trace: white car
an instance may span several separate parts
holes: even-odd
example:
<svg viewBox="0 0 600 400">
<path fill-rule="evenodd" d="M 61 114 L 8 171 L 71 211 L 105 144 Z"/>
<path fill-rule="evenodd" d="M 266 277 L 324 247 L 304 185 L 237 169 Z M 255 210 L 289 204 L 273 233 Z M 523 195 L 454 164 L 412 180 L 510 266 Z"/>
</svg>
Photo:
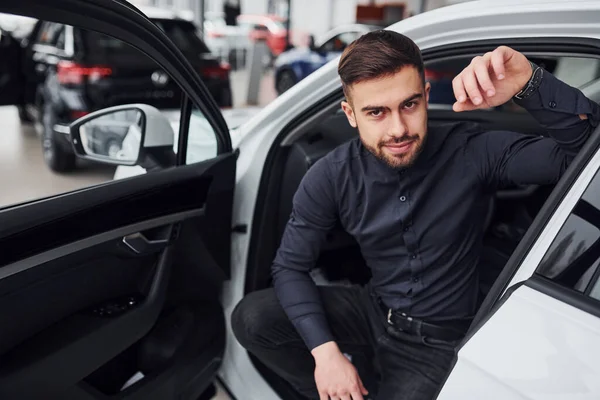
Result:
<svg viewBox="0 0 600 400">
<path fill-rule="evenodd" d="M 236 68 L 243 65 L 242 63 L 250 47 L 251 43 L 248 32 L 236 25 L 226 25 L 225 13 L 216 11 L 209 11 L 204 13 L 204 41 L 213 53 L 218 55 L 222 59 L 233 64 Z"/>
<path fill-rule="evenodd" d="M 339 110 L 343 96 L 335 59 L 285 93 L 237 129 L 233 138 L 221 113 L 204 86 L 176 50 L 145 18 L 119 0 L 61 0 L 48 5 L 45 0 L 2 0 L 0 11 L 88 26 L 132 43 L 157 61 L 182 86 L 189 97 L 183 102 L 177 138 L 162 113 L 139 105 L 116 107 L 144 113 L 138 158 L 127 162 L 112 160 L 114 164 L 139 165 L 136 174 L 101 185 L 0 210 L 0 240 L 3 249 L 0 278 L 0 398 L 40 398 L 99 399 L 114 395 L 129 399 L 195 399 L 217 378 L 234 398 L 247 400 L 296 399 L 298 395 L 240 347 L 230 329 L 230 313 L 246 293 L 269 287 L 271 263 L 290 211 L 292 197 L 303 175 L 317 159 L 357 134 Z M 556 186 L 505 187 L 497 193 L 486 222 L 482 276 L 488 292 L 437 399 L 551 399 L 588 400 L 600 398 L 600 178 L 600 129 L 596 131 Z M 504 44 L 516 48 L 552 71 L 563 58 L 596 63 L 600 56 L 600 1 L 508 0 L 476 1 L 434 10 L 402 21 L 387 28 L 408 35 L 421 47 L 427 68 L 454 72 L 472 57 Z M 538 134 L 544 133 L 531 117 L 510 103 L 496 109 L 457 114 L 431 103 L 430 121 L 476 120 L 492 130 L 498 128 Z M 356 243 L 342 231 L 334 231 L 322 256 L 352 263 L 360 257 Z M 314 278 L 320 285 L 365 283 L 365 266 L 361 269 L 316 270 Z M 79 145 L 79 126 L 111 110 L 102 110 L 79 119 L 71 128 L 72 142 L 81 157 L 95 158 Z M 211 135 L 215 140 L 200 141 L 201 151 L 189 146 L 189 138 Z M 585 80 L 599 78 L 596 67 Z M 8 91 L 0 91 L 0 100 L 7 103 Z"/>
</svg>

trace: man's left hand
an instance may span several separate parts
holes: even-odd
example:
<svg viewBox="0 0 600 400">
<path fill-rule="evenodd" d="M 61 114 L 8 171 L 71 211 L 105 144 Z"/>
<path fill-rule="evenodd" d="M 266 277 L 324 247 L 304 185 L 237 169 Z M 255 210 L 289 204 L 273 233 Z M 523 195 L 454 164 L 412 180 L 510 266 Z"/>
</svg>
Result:
<svg viewBox="0 0 600 400">
<path fill-rule="evenodd" d="M 455 112 L 495 107 L 503 104 L 524 88 L 531 77 L 533 71 L 530 63 L 523 54 L 505 46 L 500 46 L 493 51 L 474 58 L 469 65 L 458 75 L 453 79 L 453 88 L 455 97 L 458 101 L 452 106 Z"/>
</svg>

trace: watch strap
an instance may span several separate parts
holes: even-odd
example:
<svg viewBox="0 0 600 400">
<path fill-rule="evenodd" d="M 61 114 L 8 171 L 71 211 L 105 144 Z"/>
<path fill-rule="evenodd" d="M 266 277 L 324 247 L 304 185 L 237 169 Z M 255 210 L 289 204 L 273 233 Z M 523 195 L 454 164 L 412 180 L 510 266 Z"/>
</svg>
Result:
<svg viewBox="0 0 600 400">
<path fill-rule="evenodd" d="M 523 100 L 531 96 L 535 92 L 536 92 L 540 85 L 543 77 L 543 68 L 542 68 L 531 61 L 530 63 L 533 71 L 530 79 L 521 91 L 520 91 L 513 97 L 518 100 Z"/>
</svg>

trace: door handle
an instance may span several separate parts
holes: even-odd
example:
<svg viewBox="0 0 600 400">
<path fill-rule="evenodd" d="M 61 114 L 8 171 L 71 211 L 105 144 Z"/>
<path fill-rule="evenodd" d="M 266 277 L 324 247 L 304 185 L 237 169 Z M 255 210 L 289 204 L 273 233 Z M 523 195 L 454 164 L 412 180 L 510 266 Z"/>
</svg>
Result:
<svg viewBox="0 0 600 400">
<path fill-rule="evenodd" d="M 139 232 L 125 236 L 122 240 L 124 244 L 137 254 L 145 254 L 154 253 L 164 249 L 168 246 L 171 242 L 170 238 L 153 239 L 153 240 L 148 239 L 143 233 Z"/>
</svg>

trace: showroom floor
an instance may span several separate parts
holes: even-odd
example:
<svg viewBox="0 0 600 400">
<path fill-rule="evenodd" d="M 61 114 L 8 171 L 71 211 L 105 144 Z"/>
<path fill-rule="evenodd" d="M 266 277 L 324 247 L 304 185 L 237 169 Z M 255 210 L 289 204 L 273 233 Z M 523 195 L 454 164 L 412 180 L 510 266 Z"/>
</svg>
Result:
<svg viewBox="0 0 600 400">
<path fill-rule="evenodd" d="M 0 120 L 3 126 L 2 139 L 2 146 L 0 146 L 0 188 L 0 207 L 36 199 L 104 182 L 112 179 L 114 168 L 97 164 L 81 163 L 80 168 L 70 174 L 54 174 L 44 163 L 41 147 L 41 140 L 36 134 L 32 125 L 20 123 L 16 108 L 12 107 L 0 107 Z"/>
</svg>

